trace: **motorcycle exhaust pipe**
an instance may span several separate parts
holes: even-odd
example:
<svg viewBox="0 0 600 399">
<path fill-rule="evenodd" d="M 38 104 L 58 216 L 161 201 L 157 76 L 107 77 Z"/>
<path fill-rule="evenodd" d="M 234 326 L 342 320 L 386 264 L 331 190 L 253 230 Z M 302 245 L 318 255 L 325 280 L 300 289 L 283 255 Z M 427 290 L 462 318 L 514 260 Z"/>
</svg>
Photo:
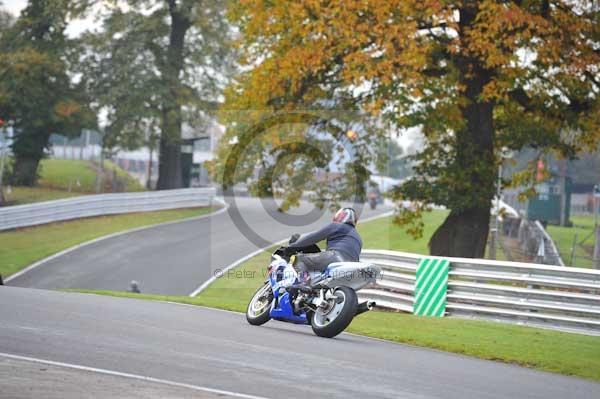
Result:
<svg viewBox="0 0 600 399">
<path fill-rule="evenodd" d="M 359 315 L 366 312 L 370 310 L 375 306 L 376 306 L 376 302 L 374 301 L 365 301 L 365 302 L 358 304 L 356 315 Z"/>
</svg>

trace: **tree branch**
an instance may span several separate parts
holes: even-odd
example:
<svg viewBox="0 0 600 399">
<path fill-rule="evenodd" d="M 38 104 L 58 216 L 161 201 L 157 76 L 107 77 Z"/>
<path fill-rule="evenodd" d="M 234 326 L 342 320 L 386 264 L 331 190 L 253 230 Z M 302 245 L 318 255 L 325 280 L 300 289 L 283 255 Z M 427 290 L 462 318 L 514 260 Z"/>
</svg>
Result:
<svg viewBox="0 0 600 399">
<path fill-rule="evenodd" d="M 508 92 L 509 97 L 515 101 L 524 108 L 529 111 L 533 111 L 532 103 L 531 99 L 525 91 L 525 90 L 521 88 L 517 88 Z"/>
<path fill-rule="evenodd" d="M 587 78 L 598 88 L 600 89 L 600 81 L 597 80 L 594 74 L 590 73 L 589 71 L 585 71 L 584 73 Z"/>
<path fill-rule="evenodd" d="M 429 69 L 425 69 L 421 72 L 426 76 L 431 77 L 438 77 L 436 78 L 442 77 L 448 74 L 449 72 L 448 68 L 427 68 Z"/>
</svg>

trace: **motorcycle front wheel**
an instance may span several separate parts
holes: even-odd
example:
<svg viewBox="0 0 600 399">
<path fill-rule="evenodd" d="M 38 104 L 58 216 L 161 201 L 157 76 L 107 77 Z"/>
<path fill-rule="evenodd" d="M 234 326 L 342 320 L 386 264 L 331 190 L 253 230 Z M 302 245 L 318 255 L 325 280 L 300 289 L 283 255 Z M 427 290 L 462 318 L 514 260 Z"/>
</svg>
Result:
<svg viewBox="0 0 600 399">
<path fill-rule="evenodd" d="M 346 287 L 337 287 L 333 293 L 334 297 L 325 309 L 319 308 L 313 314 L 311 320 L 311 325 L 314 333 L 321 337 L 331 338 L 342 332 L 352 321 L 357 309 L 358 303 L 356 292 L 352 288 Z"/>
<path fill-rule="evenodd" d="M 266 283 L 256 291 L 248 305 L 246 315 L 247 322 L 252 325 L 261 325 L 270 320 L 270 311 L 273 295 L 270 284 Z"/>
</svg>

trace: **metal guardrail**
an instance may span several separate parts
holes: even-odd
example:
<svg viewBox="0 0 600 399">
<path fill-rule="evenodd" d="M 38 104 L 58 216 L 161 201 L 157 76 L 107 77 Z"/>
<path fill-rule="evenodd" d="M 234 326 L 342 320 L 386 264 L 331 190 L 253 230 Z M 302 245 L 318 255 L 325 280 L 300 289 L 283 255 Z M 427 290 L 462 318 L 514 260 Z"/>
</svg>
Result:
<svg viewBox="0 0 600 399">
<path fill-rule="evenodd" d="M 210 206 L 216 193 L 214 188 L 191 188 L 148 192 L 122 193 L 91 195 L 59 200 L 23 205 L 12 206 L 0 208 L 0 231 L 10 229 L 37 225 L 80 218 L 117 214 L 205 206 Z"/>
<path fill-rule="evenodd" d="M 483 319 L 596 335 L 600 335 L 600 270 L 542 265 L 526 263 L 494 261 L 481 259 L 449 258 L 450 264 L 446 310 L 446 316 L 452 316 Z M 360 299 L 373 299 L 380 307 L 413 313 L 415 275 L 418 263 L 423 256 L 400 252 L 377 250 L 363 250 L 361 261 L 373 263 L 382 267 L 382 276 L 375 285 L 359 291 Z"/>
</svg>

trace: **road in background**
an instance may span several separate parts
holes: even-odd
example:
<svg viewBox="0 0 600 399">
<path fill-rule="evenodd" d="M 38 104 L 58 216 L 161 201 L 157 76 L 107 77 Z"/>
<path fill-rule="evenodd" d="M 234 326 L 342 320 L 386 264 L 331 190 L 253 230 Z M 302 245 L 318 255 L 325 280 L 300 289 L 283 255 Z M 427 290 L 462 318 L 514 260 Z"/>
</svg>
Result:
<svg viewBox="0 0 600 399">
<path fill-rule="evenodd" d="M 0 352 L 145 376 L 217 389 L 272 398 L 412 398 L 477 398 L 481 399 L 506 398 L 598 398 L 600 384 L 580 379 L 536 371 L 522 367 L 345 334 L 332 339 L 319 338 L 313 334 L 309 326 L 293 325 L 272 321 L 261 327 L 254 327 L 247 324 L 242 314 L 183 305 L 90 295 L 6 287 L 0 287 Z M 9 380 L 0 380 L 0 398 L 8 389 Z M 45 382 L 41 375 L 39 380 L 31 381 L 32 387 Z"/>
<path fill-rule="evenodd" d="M 270 215 L 278 215 L 275 202 L 263 204 L 258 198 L 242 197 L 235 200 L 242 219 L 265 241 L 260 246 L 250 241 L 238 227 L 240 219 L 232 220 L 229 211 L 197 220 L 184 221 L 135 232 L 107 239 L 81 248 L 54 259 L 12 280 L 8 284 L 14 286 L 49 289 L 86 289 L 127 290 L 132 279 L 138 281 L 143 294 L 188 295 L 202 283 L 210 278 L 214 270 L 225 267 L 240 258 L 266 245 L 286 238 L 295 232 L 303 233 L 314 230 L 331 220 L 332 214 L 326 211 L 316 222 L 300 226 L 289 226 L 294 217 L 279 214 L 277 220 Z M 367 218 L 389 211 L 390 207 L 381 206 L 375 211 L 364 208 L 361 218 Z M 290 211 L 292 215 L 308 213 L 314 206 L 304 201 L 299 208 Z"/>
</svg>

